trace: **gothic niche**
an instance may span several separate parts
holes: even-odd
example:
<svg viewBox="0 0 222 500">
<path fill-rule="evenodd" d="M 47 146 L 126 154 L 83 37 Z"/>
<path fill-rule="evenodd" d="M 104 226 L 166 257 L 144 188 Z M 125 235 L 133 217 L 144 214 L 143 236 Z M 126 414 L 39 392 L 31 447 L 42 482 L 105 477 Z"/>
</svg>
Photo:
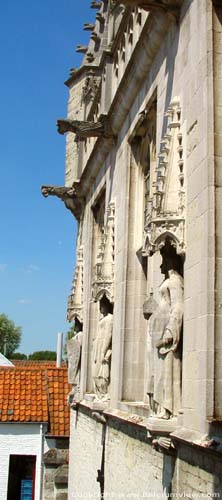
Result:
<svg viewBox="0 0 222 500">
<path fill-rule="evenodd" d="M 183 312 L 184 308 L 183 293 L 184 289 L 182 273 L 183 271 L 183 262 L 182 257 L 177 254 L 173 241 L 167 237 L 160 251 L 162 257 L 161 272 L 164 276 L 164 280 L 159 288 L 159 297 L 154 310 L 148 321 L 148 361 L 147 393 L 149 398 L 150 416 L 157 418 L 167 420 L 177 416 L 181 406 L 181 382 L 182 336 Z"/>
<path fill-rule="evenodd" d="M 94 389 L 95 399 L 101 402 L 107 402 L 110 398 L 108 390 L 110 381 L 111 360 L 112 350 L 113 313 L 113 307 L 104 294 L 100 301 L 100 309 L 101 317 L 99 321 L 96 335 L 93 341 L 93 360 L 92 373 Z"/>
<path fill-rule="evenodd" d="M 92 373 L 95 396 L 96 400 L 104 403 L 109 400 L 109 389 L 111 364 L 112 346 L 113 315 L 114 289 L 114 262 L 115 240 L 115 205 L 111 201 L 108 206 L 107 213 L 106 222 L 97 234 L 100 238 L 94 271 L 92 286 L 92 297 L 94 301 L 100 303 L 100 309 L 101 317 L 98 324 L 98 328 L 93 341 L 93 360 Z M 96 217 L 97 222 L 101 221 L 103 204 L 101 203 L 96 211 L 94 206 L 94 217 Z"/>
<path fill-rule="evenodd" d="M 153 173 L 153 177 L 150 181 L 149 193 L 146 200 L 145 213 L 143 255 L 148 256 L 158 251 L 167 234 L 174 242 L 178 254 L 183 254 L 185 251 L 185 178 L 183 152 L 183 135 L 181 129 L 181 111 L 179 99 L 175 98 L 171 103 L 166 114 L 168 118 L 168 125 L 166 134 L 162 137 L 158 164 Z"/>
</svg>

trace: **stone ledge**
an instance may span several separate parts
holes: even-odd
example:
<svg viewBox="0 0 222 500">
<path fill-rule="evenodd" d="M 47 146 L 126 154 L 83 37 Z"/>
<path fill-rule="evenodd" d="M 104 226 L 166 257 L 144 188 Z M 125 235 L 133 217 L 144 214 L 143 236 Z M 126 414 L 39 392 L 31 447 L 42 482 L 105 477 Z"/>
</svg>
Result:
<svg viewBox="0 0 222 500">
<path fill-rule="evenodd" d="M 176 431 L 178 425 L 177 422 L 177 418 L 165 419 L 158 418 L 154 417 L 150 417 L 147 422 L 146 426 L 149 433 L 152 434 L 161 436 L 162 435 L 169 435 L 174 432 Z"/>
</svg>

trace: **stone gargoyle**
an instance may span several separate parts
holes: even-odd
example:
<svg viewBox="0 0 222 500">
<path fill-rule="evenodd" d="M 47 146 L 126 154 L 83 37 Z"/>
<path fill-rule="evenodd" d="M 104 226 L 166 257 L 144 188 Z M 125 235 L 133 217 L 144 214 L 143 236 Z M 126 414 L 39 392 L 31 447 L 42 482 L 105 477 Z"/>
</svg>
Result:
<svg viewBox="0 0 222 500">
<path fill-rule="evenodd" d="M 41 187 L 42 196 L 46 197 L 51 196 L 55 196 L 61 199 L 64 203 L 67 209 L 69 209 L 75 217 L 77 219 L 79 219 L 81 215 L 83 208 L 84 202 L 83 197 L 80 196 L 77 192 L 77 190 L 75 186 L 70 187 L 52 186 L 45 186 L 45 185 Z"/>
<path fill-rule="evenodd" d="M 83 121 L 68 119 L 58 119 L 57 122 L 58 132 L 63 135 L 68 132 L 71 132 L 75 134 L 80 138 L 97 137 L 112 137 L 113 135 L 106 116 L 101 116 L 97 122 L 87 121 Z"/>
</svg>

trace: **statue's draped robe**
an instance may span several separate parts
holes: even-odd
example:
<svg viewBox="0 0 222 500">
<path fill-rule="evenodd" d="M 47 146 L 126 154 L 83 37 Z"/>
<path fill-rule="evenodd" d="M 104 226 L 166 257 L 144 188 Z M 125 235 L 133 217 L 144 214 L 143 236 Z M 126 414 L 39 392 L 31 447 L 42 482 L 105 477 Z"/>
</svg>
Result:
<svg viewBox="0 0 222 500">
<path fill-rule="evenodd" d="M 183 279 L 176 271 L 172 270 L 169 273 L 169 278 L 164 281 L 160 287 L 159 292 L 160 297 L 159 304 L 156 310 L 149 319 L 148 324 L 148 380 L 147 393 L 153 396 L 153 401 L 157 404 L 158 408 L 168 410 L 172 415 L 176 415 L 181 406 L 181 342 L 183 311 Z M 171 336 L 173 340 L 166 345 L 158 348 L 157 343 L 165 339 L 166 336 Z"/>
<path fill-rule="evenodd" d="M 80 387 L 80 371 L 81 357 L 82 339 L 83 333 L 82 331 L 78 333 L 73 337 L 67 341 L 67 345 L 68 367 L 68 381 L 73 387 L 73 393 L 75 397 L 75 394 L 79 393 Z"/>
<path fill-rule="evenodd" d="M 110 377 L 110 368 L 111 348 L 112 338 L 113 322 L 113 318 L 112 314 L 108 314 L 99 321 L 97 334 L 94 340 L 93 345 L 93 366 L 92 373 L 94 384 L 95 393 L 96 393 L 98 397 L 103 398 L 108 394 L 108 388 Z"/>
</svg>

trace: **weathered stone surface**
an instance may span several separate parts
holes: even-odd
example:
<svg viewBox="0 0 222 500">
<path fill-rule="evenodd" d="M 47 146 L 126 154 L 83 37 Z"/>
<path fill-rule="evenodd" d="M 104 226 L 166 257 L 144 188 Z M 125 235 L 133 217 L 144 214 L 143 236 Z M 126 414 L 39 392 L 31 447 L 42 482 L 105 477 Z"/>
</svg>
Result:
<svg viewBox="0 0 222 500">
<path fill-rule="evenodd" d="M 68 465 L 61 465 L 56 471 L 54 478 L 55 485 L 67 485 L 68 483 Z"/>
</svg>

